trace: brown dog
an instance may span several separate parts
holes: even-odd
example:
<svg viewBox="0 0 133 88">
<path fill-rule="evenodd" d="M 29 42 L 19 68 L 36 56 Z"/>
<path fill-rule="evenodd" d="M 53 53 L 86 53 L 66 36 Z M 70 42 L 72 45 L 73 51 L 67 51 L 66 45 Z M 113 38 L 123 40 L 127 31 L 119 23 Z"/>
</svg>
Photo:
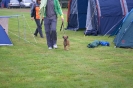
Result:
<svg viewBox="0 0 133 88">
<path fill-rule="evenodd" d="M 68 36 L 64 35 L 63 37 L 64 41 L 63 40 L 64 50 L 69 50 L 70 44 L 69 43 Z"/>
</svg>

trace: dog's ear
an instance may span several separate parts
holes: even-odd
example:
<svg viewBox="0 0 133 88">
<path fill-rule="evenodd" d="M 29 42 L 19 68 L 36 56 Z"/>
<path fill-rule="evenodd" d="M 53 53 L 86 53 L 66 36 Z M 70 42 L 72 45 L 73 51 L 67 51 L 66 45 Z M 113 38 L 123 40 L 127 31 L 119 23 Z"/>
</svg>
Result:
<svg viewBox="0 0 133 88">
<path fill-rule="evenodd" d="M 61 37 L 64 39 L 64 36 Z"/>
<path fill-rule="evenodd" d="M 68 40 L 68 35 L 67 38 Z"/>
</svg>

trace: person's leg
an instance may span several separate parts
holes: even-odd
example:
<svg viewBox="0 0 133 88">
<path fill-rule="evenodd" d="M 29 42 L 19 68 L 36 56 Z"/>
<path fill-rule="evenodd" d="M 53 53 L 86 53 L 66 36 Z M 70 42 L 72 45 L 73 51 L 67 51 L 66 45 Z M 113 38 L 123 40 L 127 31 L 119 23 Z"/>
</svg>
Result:
<svg viewBox="0 0 133 88">
<path fill-rule="evenodd" d="M 56 31 L 57 19 L 52 19 L 51 22 L 51 31 L 52 43 L 54 44 L 52 44 L 54 48 L 57 48 L 57 32 Z"/>
<path fill-rule="evenodd" d="M 37 36 L 38 32 L 38 29 L 36 28 L 34 35 Z"/>
<path fill-rule="evenodd" d="M 34 35 L 37 36 L 38 32 L 38 25 L 34 33 Z M 35 18 L 35 22 L 37 26 L 37 20 Z"/>
<path fill-rule="evenodd" d="M 50 25 L 50 20 L 46 18 L 44 18 L 44 25 L 46 37 L 47 42 L 47 46 L 52 48 L 51 35 L 51 31 L 50 27 L 51 23 Z"/>
<path fill-rule="evenodd" d="M 35 19 L 37 27 L 37 29 L 35 33 L 37 34 L 39 32 L 41 38 L 43 38 L 42 28 L 40 23 L 40 19 Z"/>
</svg>

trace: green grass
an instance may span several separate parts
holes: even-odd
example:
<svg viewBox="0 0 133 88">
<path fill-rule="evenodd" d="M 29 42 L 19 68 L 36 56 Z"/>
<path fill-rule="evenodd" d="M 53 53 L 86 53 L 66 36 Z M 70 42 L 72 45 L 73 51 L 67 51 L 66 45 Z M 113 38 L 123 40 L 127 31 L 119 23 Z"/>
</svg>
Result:
<svg viewBox="0 0 133 88">
<path fill-rule="evenodd" d="M 23 17 L 19 17 L 20 23 L 20 29 L 18 32 L 17 22 L 17 18 L 9 18 L 9 36 L 13 42 L 13 46 L 1 46 L 0 49 L 0 88 L 133 88 L 133 50 L 131 49 L 118 48 L 114 48 L 114 44 L 112 42 L 115 37 L 101 36 L 84 36 L 83 30 L 74 32 L 76 31 L 65 30 L 65 33 L 69 36 L 70 44 L 70 51 L 63 51 L 63 41 L 62 37 L 63 35 L 63 31 L 60 32 L 60 28 L 61 22 L 60 17 L 57 25 L 58 41 L 58 49 L 48 50 L 46 43 L 46 38 L 43 39 L 39 37 L 35 37 L 37 44 L 34 40 L 33 34 L 35 30 L 36 26 L 34 21 L 31 21 L 30 16 L 30 9 L 0 9 L 0 15 L 5 15 L 24 14 L 26 21 Z M 110 42 L 110 46 L 108 47 L 100 46 L 92 49 L 87 47 L 87 45 L 95 40 L 104 40 Z M 26 29 L 23 28 L 25 20 L 29 26 L 26 25 Z M 43 26 L 43 33 L 45 36 L 44 30 Z M 21 38 L 17 37 L 20 36 Z M 66 9 L 63 10 L 66 11 Z M 65 17 L 66 19 L 66 14 Z M 65 25 L 66 27 L 66 22 Z"/>
</svg>

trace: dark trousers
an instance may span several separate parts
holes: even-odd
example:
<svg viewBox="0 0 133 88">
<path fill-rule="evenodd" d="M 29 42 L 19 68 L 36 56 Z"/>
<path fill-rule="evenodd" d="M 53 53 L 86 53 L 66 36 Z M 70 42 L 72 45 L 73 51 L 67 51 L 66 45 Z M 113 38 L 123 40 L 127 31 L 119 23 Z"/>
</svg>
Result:
<svg viewBox="0 0 133 88">
<path fill-rule="evenodd" d="M 53 47 L 53 45 L 57 43 L 57 35 L 56 28 L 57 22 L 57 18 L 53 19 L 48 19 L 46 16 L 44 19 L 44 24 L 46 36 L 47 42 L 48 47 Z"/>
<path fill-rule="evenodd" d="M 40 19 L 35 19 L 35 20 L 37 27 L 34 34 L 34 35 L 38 36 L 37 35 L 39 31 L 40 37 L 43 37 L 42 29 L 40 21 Z"/>
</svg>

